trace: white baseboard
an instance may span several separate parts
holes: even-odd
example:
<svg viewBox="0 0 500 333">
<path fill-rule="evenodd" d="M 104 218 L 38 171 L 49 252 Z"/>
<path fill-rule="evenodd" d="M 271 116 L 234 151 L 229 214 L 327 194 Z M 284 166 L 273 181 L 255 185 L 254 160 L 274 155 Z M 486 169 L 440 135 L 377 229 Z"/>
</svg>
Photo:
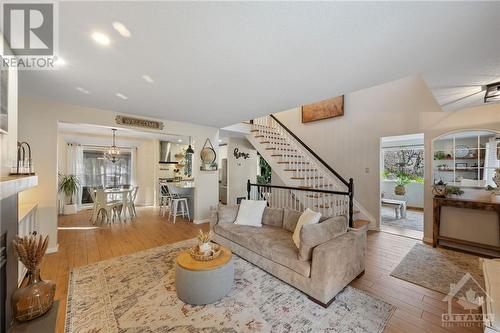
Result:
<svg viewBox="0 0 500 333">
<path fill-rule="evenodd" d="M 58 252 L 59 244 L 55 244 L 57 245 L 53 247 L 49 247 L 46 252 L 48 254 L 54 253 Z"/>
<path fill-rule="evenodd" d="M 193 220 L 193 223 L 196 224 L 200 224 L 209 223 L 210 221 L 210 219 L 203 219 L 199 220 Z"/>
</svg>

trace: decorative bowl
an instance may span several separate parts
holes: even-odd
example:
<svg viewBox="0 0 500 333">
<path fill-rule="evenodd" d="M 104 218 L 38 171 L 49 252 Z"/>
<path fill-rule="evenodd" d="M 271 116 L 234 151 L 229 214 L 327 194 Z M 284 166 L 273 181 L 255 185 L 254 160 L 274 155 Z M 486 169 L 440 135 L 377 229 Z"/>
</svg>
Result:
<svg viewBox="0 0 500 333">
<path fill-rule="evenodd" d="M 190 255 L 191 255 L 193 259 L 200 261 L 207 261 L 212 260 L 217 258 L 221 255 L 222 251 L 222 248 L 217 244 L 212 244 L 212 249 L 208 253 L 207 255 L 207 252 L 200 252 L 199 247 L 198 245 L 195 246 L 189 249 Z"/>
</svg>

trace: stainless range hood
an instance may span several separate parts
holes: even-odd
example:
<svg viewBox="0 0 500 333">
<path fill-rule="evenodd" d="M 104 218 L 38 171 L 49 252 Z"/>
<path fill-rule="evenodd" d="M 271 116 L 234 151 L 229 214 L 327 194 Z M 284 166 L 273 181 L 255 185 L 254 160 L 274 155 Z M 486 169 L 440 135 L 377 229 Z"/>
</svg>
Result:
<svg viewBox="0 0 500 333">
<path fill-rule="evenodd" d="M 159 163 L 170 164 L 176 164 L 178 163 L 175 159 L 172 153 L 172 143 L 168 141 L 160 141 L 160 154 Z"/>
</svg>

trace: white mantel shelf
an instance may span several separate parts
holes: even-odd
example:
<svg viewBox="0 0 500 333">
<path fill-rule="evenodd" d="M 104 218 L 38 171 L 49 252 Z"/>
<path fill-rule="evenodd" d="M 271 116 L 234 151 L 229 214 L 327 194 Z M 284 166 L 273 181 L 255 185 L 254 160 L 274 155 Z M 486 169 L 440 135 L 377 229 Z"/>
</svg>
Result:
<svg viewBox="0 0 500 333">
<path fill-rule="evenodd" d="M 38 176 L 7 176 L 0 178 L 0 200 L 9 197 L 25 190 L 29 189 L 38 185 Z"/>
</svg>

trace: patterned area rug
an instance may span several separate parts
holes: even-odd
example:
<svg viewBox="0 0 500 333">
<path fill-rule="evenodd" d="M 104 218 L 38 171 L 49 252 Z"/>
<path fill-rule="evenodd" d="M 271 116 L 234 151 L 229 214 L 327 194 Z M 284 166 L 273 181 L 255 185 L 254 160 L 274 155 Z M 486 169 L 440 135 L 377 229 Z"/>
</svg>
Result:
<svg viewBox="0 0 500 333">
<path fill-rule="evenodd" d="M 406 218 L 396 219 L 395 212 L 393 208 L 387 207 L 381 207 L 381 219 L 382 219 L 381 223 L 385 225 L 394 227 L 398 227 L 406 229 L 414 230 L 423 232 L 423 212 L 408 210 L 406 212 Z"/>
<path fill-rule="evenodd" d="M 450 291 L 451 284 L 461 285 L 454 296 L 458 297 L 465 296 L 465 292 L 470 289 L 480 294 L 484 294 L 484 277 L 480 265 L 478 256 L 440 248 L 433 248 L 432 246 L 421 244 L 415 244 L 409 252 L 392 272 L 391 275 L 401 279 L 442 293 L 447 295 Z M 465 275 L 469 273 L 472 279 Z"/>
<path fill-rule="evenodd" d="M 297 332 L 382 332 L 395 307 L 349 286 L 338 295 L 329 308 L 325 309 L 309 300 L 305 295 L 255 266 L 235 255 L 235 283 L 229 295 L 216 303 L 203 306 L 193 306 L 185 304 L 176 297 L 174 279 L 174 265 L 177 254 L 183 249 L 194 243 L 194 239 L 104 261 L 71 270 L 65 332 L 100 332 L 104 333 L 119 332 Z"/>
</svg>

